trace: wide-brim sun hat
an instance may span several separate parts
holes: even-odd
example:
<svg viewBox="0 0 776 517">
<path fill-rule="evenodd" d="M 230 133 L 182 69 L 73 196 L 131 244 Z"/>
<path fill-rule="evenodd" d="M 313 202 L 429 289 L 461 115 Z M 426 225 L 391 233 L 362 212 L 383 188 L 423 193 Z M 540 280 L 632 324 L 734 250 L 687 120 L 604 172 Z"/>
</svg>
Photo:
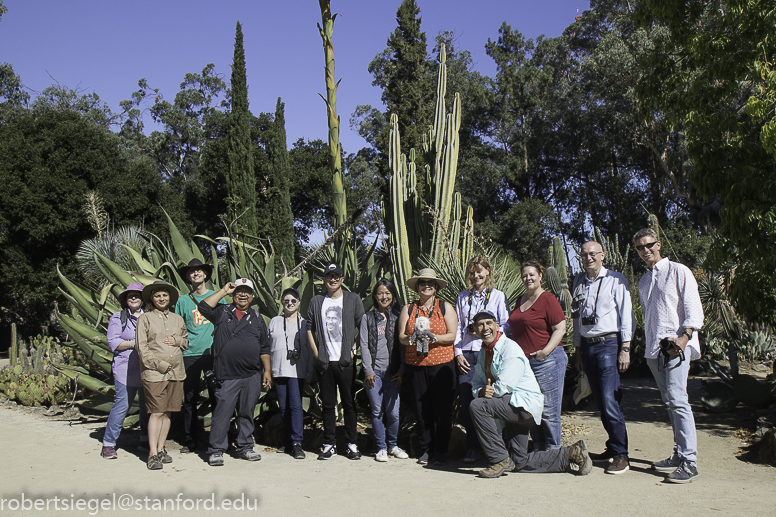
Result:
<svg viewBox="0 0 776 517">
<path fill-rule="evenodd" d="M 173 286 L 163 281 L 159 280 L 151 284 L 144 287 L 142 293 L 143 301 L 146 303 L 151 303 L 151 300 L 154 294 L 159 291 L 164 291 L 168 292 L 170 300 L 168 307 L 172 308 L 176 303 L 179 297 L 178 290 Z"/>
<path fill-rule="evenodd" d="M 435 280 L 438 286 L 437 289 L 438 291 L 442 289 L 447 286 L 448 282 L 446 280 L 439 278 L 434 270 L 430 268 L 422 268 L 417 274 L 417 275 L 407 280 L 406 285 L 411 289 L 418 292 L 417 285 L 419 280 L 423 279 L 430 280 Z"/>
<path fill-rule="evenodd" d="M 122 307 L 126 306 L 126 298 L 129 292 L 138 292 L 142 295 L 144 287 L 142 283 L 135 282 L 128 285 L 124 291 L 118 295 L 118 299 Z"/>
<path fill-rule="evenodd" d="M 180 266 L 178 269 L 178 273 L 183 280 L 187 283 L 190 283 L 188 276 L 189 269 L 200 269 L 204 272 L 205 276 L 205 281 L 207 281 L 211 278 L 213 270 L 213 266 L 208 264 L 203 263 L 202 261 L 197 258 L 193 258 L 187 265 Z"/>
</svg>

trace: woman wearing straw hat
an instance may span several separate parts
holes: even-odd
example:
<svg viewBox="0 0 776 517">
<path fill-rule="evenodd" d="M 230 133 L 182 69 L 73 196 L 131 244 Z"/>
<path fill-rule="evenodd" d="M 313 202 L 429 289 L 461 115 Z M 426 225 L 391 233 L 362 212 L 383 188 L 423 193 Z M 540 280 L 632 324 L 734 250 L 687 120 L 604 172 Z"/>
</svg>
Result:
<svg viewBox="0 0 776 517">
<path fill-rule="evenodd" d="M 458 321 L 454 307 L 449 303 L 436 297 L 439 291 L 447 285 L 447 281 L 437 277 L 434 269 L 424 268 L 407 281 L 407 286 L 419 294 L 419 300 L 404 306 L 399 317 L 399 340 L 406 347 L 405 353 L 406 371 L 412 383 L 422 452 L 418 460 L 419 464 L 446 464 L 448 446 L 451 433 L 451 417 L 455 390 L 454 343 Z M 421 348 L 417 344 L 424 336 L 429 336 L 428 345 Z M 429 331 L 423 332 L 424 327 Z"/>
<path fill-rule="evenodd" d="M 170 425 L 170 413 L 181 409 L 183 389 L 182 382 L 185 378 L 185 372 L 182 352 L 188 348 L 188 333 L 183 318 L 171 311 L 178 298 L 178 292 L 174 287 L 162 281 L 157 281 L 143 288 L 143 300 L 147 305 L 147 311 L 138 318 L 137 328 L 136 345 L 140 357 L 141 375 L 149 419 L 149 447 L 148 470 L 161 470 L 164 463 L 171 463 L 172 459 L 165 450 L 165 443 Z"/>
<path fill-rule="evenodd" d="M 142 314 L 142 295 L 143 285 L 139 283 L 131 283 L 118 297 L 122 309 L 111 316 L 107 331 L 107 343 L 113 352 L 112 371 L 115 389 L 114 402 L 109 415 L 104 435 L 101 456 L 107 459 L 117 459 L 115 448 L 125 418 L 137 393 L 139 403 L 141 434 L 140 445 L 148 448 L 148 415 L 146 411 L 145 400 L 141 382 L 139 357 L 135 349 L 135 336 L 138 317 Z"/>
</svg>

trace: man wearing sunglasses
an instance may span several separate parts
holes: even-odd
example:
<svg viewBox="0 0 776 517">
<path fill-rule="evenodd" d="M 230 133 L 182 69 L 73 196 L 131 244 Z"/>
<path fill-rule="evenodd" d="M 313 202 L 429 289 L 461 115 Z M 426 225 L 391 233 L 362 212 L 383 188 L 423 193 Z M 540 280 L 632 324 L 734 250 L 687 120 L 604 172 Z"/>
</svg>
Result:
<svg viewBox="0 0 776 517">
<path fill-rule="evenodd" d="M 313 297 L 308 306 L 308 342 L 315 358 L 315 367 L 319 377 L 324 429 L 323 447 L 318 457 L 319 460 L 326 460 L 336 455 L 336 413 L 338 388 L 344 413 L 345 433 L 348 443 L 346 457 L 353 460 L 362 458 L 357 446 L 357 423 L 354 397 L 356 333 L 364 313 L 362 302 L 359 296 L 343 289 L 343 271 L 338 264 L 330 264 L 324 270 L 323 282 L 326 289 L 326 295 L 320 294 Z"/>
<path fill-rule="evenodd" d="M 700 349 L 696 331 L 703 325 L 704 315 L 696 281 L 688 267 L 661 257 L 661 244 L 655 231 L 649 227 L 636 233 L 633 240 L 640 258 L 646 263 L 648 270 L 639 281 L 639 295 L 644 314 L 644 325 L 646 342 L 645 357 L 657 383 L 663 401 L 667 407 L 674 434 L 674 450 L 669 458 L 653 463 L 653 469 L 667 474 L 665 481 L 675 483 L 688 483 L 698 477 L 696 461 L 697 455 L 697 441 L 694 419 L 687 392 L 687 383 L 690 361 L 700 359 Z"/>
<path fill-rule="evenodd" d="M 608 435 L 605 452 L 589 454 L 594 462 L 606 465 L 605 473 L 616 475 L 629 471 L 628 437 L 621 404 L 622 392 L 620 375 L 628 369 L 630 362 L 630 343 L 635 323 L 628 283 L 622 274 L 603 267 L 605 255 L 599 242 L 589 241 L 583 245 L 580 256 L 585 271 L 576 276 L 573 283 L 572 315 L 574 328 L 573 341 L 576 348 L 576 366 L 578 371 L 586 373 L 596 404 L 600 411 L 602 423 Z"/>
</svg>

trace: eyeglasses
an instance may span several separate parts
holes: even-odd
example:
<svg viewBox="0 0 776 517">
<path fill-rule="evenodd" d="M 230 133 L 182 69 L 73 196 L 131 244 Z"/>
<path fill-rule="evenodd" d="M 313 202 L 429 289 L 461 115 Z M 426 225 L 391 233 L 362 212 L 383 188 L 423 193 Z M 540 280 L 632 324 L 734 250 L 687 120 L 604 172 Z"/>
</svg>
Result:
<svg viewBox="0 0 776 517">
<path fill-rule="evenodd" d="M 292 299 L 290 300 L 283 300 L 282 303 L 284 305 L 294 305 L 298 303 L 298 300 Z"/>
<path fill-rule="evenodd" d="M 595 259 L 596 255 L 601 254 L 603 254 L 603 252 L 590 252 L 588 253 L 582 253 L 581 252 L 580 257 L 584 259 L 589 257 Z"/>
<path fill-rule="evenodd" d="M 325 281 L 339 281 L 342 277 L 341 275 L 331 274 L 327 275 L 324 278 Z"/>
<path fill-rule="evenodd" d="M 427 286 L 436 287 L 436 281 L 434 280 L 419 280 L 418 283 L 419 286 Z"/>
<path fill-rule="evenodd" d="M 652 249 L 652 247 L 659 241 L 654 241 L 643 245 L 639 245 L 635 247 L 640 253 L 640 251 L 644 251 L 645 247 L 647 249 Z"/>
</svg>

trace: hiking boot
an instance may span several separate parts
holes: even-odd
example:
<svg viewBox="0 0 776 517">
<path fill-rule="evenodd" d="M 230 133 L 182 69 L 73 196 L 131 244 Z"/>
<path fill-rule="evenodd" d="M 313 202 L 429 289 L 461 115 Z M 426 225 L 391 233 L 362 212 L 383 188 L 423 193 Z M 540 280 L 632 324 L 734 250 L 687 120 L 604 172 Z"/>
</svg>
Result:
<svg viewBox="0 0 776 517">
<path fill-rule="evenodd" d="M 576 472 L 577 475 L 583 476 L 589 474 L 592 470 L 592 461 L 586 447 L 584 440 L 580 440 L 567 448 L 567 453 L 571 472 Z M 572 465 L 577 467 L 576 471 L 571 469 Z"/>
<path fill-rule="evenodd" d="M 593 463 L 599 464 L 604 463 L 611 463 L 615 455 L 611 450 L 607 449 L 602 453 L 589 453 L 589 456 Z"/>
<path fill-rule="evenodd" d="M 497 463 L 491 465 L 487 468 L 479 471 L 477 476 L 484 478 L 497 478 L 511 471 L 516 467 L 510 456 Z"/>
<path fill-rule="evenodd" d="M 157 455 L 158 459 L 162 462 L 160 463 L 167 464 L 172 463 L 173 460 L 171 456 L 167 453 L 166 448 L 163 448 Z"/>
<path fill-rule="evenodd" d="M 103 446 L 101 452 L 101 456 L 106 459 L 116 459 L 117 455 L 116 451 L 114 447 L 108 446 Z"/>
<path fill-rule="evenodd" d="M 197 443 L 195 441 L 191 440 L 187 440 L 182 447 L 181 446 L 180 452 L 184 454 L 194 453 L 195 452 L 197 447 Z"/>
<path fill-rule="evenodd" d="M 469 449 L 463 459 L 464 464 L 472 464 L 477 462 L 481 457 L 481 453 L 477 450 L 473 449 Z"/>
<path fill-rule="evenodd" d="M 417 459 L 417 463 L 423 465 L 424 465 L 428 464 L 429 460 L 429 455 L 428 451 L 426 451 Z"/>
<path fill-rule="evenodd" d="M 248 450 L 238 451 L 237 456 L 242 459 L 249 461 L 259 461 L 261 458 L 260 454 L 259 454 L 252 449 L 246 449 Z"/>
<path fill-rule="evenodd" d="M 361 455 L 356 444 L 350 443 L 352 444 L 348 444 L 346 455 L 347 458 L 353 460 L 360 460 L 362 455 Z"/>
<path fill-rule="evenodd" d="M 674 483 L 689 483 L 698 477 L 697 467 L 688 462 L 683 460 L 676 469 L 665 477 L 664 481 Z"/>
<path fill-rule="evenodd" d="M 387 462 L 388 460 L 388 454 L 386 449 L 380 449 L 375 456 L 375 461 L 382 462 Z"/>
<path fill-rule="evenodd" d="M 292 447 L 293 451 L 292 456 L 296 459 L 302 460 L 306 458 L 306 455 L 302 448 L 301 444 L 297 443 L 295 443 Z"/>
<path fill-rule="evenodd" d="M 224 462 L 223 453 L 218 452 L 220 453 L 214 453 L 209 456 L 208 462 L 210 466 L 224 466 Z"/>
<path fill-rule="evenodd" d="M 611 464 L 607 467 L 605 471 L 607 474 L 611 474 L 616 475 L 626 473 L 629 469 L 629 461 L 626 455 L 616 455 L 613 459 Z"/>
<path fill-rule="evenodd" d="M 157 455 L 149 455 L 147 463 L 147 468 L 150 470 L 159 470 L 163 469 L 162 463 Z"/>
<path fill-rule="evenodd" d="M 404 450 L 397 446 L 395 446 L 390 450 L 389 454 L 394 457 L 398 459 L 408 459 L 409 457 L 407 453 Z"/>
<path fill-rule="evenodd" d="M 332 445 L 324 444 L 322 450 L 318 456 L 318 460 L 326 460 L 331 458 L 337 455 L 336 446 Z"/>
<path fill-rule="evenodd" d="M 682 462 L 678 455 L 674 451 L 669 458 L 652 463 L 652 469 L 653 469 L 659 472 L 669 473 L 673 472 L 680 466 Z"/>
</svg>

